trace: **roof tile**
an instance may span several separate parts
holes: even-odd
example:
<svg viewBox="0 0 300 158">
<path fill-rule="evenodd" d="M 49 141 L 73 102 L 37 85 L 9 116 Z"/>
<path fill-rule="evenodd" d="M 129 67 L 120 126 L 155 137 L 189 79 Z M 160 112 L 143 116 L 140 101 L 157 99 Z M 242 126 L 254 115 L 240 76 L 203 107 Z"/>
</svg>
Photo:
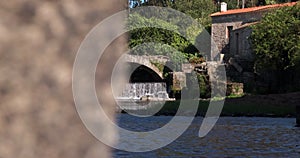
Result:
<svg viewBox="0 0 300 158">
<path fill-rule="evenodd" d="M 212 17 L 217 16 L 228 15 L 233 14 L 237 14 L 251 12 L 264 10 L 268 9 L 281 7 L 286 6 L 292 6 L 297 4 L 297 2 L 289 2 L 291 3 L 286 3 L 270 5 L 255 7 L 240 9 L 236 9 L 230 10 L 223 12 L 218 12 L 211 14 Z"/>
</svg>

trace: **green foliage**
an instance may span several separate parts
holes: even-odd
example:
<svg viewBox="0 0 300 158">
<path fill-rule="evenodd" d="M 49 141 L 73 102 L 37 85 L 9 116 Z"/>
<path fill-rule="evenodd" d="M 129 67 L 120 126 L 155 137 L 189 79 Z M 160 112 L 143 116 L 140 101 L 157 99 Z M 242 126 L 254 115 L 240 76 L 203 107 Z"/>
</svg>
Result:
<svg viewBox="0 0 300 158">
<path fill-rule="evenodd" d="M 198 84 L 199 82 L 200 96 L 202 98 L 209 98 L 210 96 L 211 91 L 210 90 L 210 85 L 208 75 L 201 74 L 197 74 Z"/>
<path fill-rule="evenodd" d="M 284 71 L 299 64 L 300 58 L 300 4 L 292 7 L 285 7 L 274 11 L 267 14 L 263 18 L 261 22 L 253 27 L 253 31 L 251 37 L 254 49 L 256 56 L 255 67 L 257 71 L 265 69 Z"/>
<path fill-rule="evenodd" d="M 257 102 L 250 101 L 238 99 L 233 100 L 235 101 L 226 101 L 223 108 L 221 115 L 222 116 L 266 116 L 273 117 L 277 116 L 278 117 L 295 116 L 295 106 L 286 106 L 286 104 L 282 103 L 283 104 L 277 103 L 273 104 L 265 103 L 257 104 Z M 165 105 L 162 108 L 156 115 L 175 115 L 177 111 L 181 101 L 177 100 L 178 101 L 167 101 Z M 205 116 L 205 112 L 206 113 L 211 100 L 200 100 L 199 99 L 198 111 L 196 115 L 197 116 Z M 191 107 L 186 106 L 185 105 L 184 110 L 188 111 Z M 225 98 L 214 98 L 213 100 L 222 100 Z M 188 102 L 194 100 L 185 100 Z M 219 101 L 214 101 L 217 102 Z"/>
<path fill-rule="evenodd" d="M 160 62 L 155 60 L 150 60 L 150 63 L 159 69 L 160 72 L 163 72 L 164 66 L 165 65 Z"/>
<path fill-rule="evenodd" d="M 240 98 L 245 96 L 244 92 L 243 94 L 231 94 L 225 97 L 228 98 Z"/>
<path fill-rule="evenodd" d="M 129 44 L 130 48 L 132 48 L 143 43 L 151 43 L 149 42 L 162 43 L 167 44 L 171 46 L 175 49 L 179 51 L 185 51 L 183 50 L 191 44 L 183 37 L 178 34 L 179 32 L 179 28 L 175 25 L 166 21 L 160 19 L 154 18 L 147 18 L 142 16 L 138 14 L 131 14 L 129 17 L 129 29 L 133 28 L 140 27 L 139 29 L 135 29 L 131 31 L 130 32 L 130 37 Z M 169 30 L 167 30 L 163 28 L 167 28 Z M 168 31 L 171 30 L 173 31 Z"/>
<path fill-rule="evenodd" d="M 228 10 L 233 9 L 238 9 L 239 7 L 237 1 L 238 0 L 222 0 L 222 2 L 226 2 L 227 4 L 227 8 Z M 218 6 L 219 12 L 220 10 L 220 6 Z"/>
<path fill-rule="evenodd" d="M 278 2 L 275 0 L 266 0 L 266 4 L 269 5 L 276 4 Z"/>
<path fill-rule="evenodd" d="M 189 19 L 181 18 L 177 18 L 181 15 L 175 15 L 176 13 L 171 14 L 161 11 L 156 15 L 165 15 L 168 19 L 157 19 L 153 13 L 148 15 L 142 16 L 136 13 L 130 13 L 128 23 L 129 29 L 138 27 L 140 29 L 135 29 L 129 32 L 129 47 L 132 49 L 139 46 L 139 49 L 135 49 L 130 53 L 135 54 L 167 55 L 175 62 L 174 65 L 177 65 L 178 70 L 179 63 L 186 59 L 188 60 L 192 57 L 192 62 L 197 60 L 202 61 L 202 56 L 197 57 L 188 56 L 191 54 L 198 54 L 200 53 L 194 45 L 199 34 L 203 31 L 205 27 L 210 28 L 211 20 L 209 15 L 215 11 L 215 6 L 212 0 L 203 0 L 199 1 L 193 0 L 175 0 L 177 1 L 169 0 L 160 1 L 154 0 L 148 0 L 143 3 L 139 0 L 131 0 L 136 4 L 134 7 L 146 5 L 150 5 L 161 6 L 166 6 L 177 10 L 189 15 L 196 20 L 192 21 Z M 149 45 L 145 43 L 155 43 L 157 44 Z M 180 35 L 186 35 L 184 37 Z"/>
<path fill-rule="evenodd" d="M 235 9 L 243 8 L 243 4 L 242 0 L 221 0 L 221 2 L 226 2 L 227 4 L 227 8 L 228 10 Z M 254 7 L 256 6 L 256 2 L 255 1 L 257 0 L 245 0 L 244 3 L 244 8 Z M 217 2 L 217 10 L 220 11 L 220 3 L 218 4 Z"/>
<path fill-rule="evenodd" d="M 203 56 L 198 54 L 187 54 L 187 57 L 185 58 L 189 59 L 189 62 L 192 63 L 196 64 L 200 64 L 204 62 L 205 62 L 205 60 Z"/>
<path fill-rule="evenodd" d="M 209 26 L 211 23 L 210 14 L 212 14 L 216 9 L 214 4 L 212 0 L 176 0 L 174 4 L 173 2 L 170 6 L 172 8 L 182 12 L 189 15 L 195 19 L 197 19 L 197 21 L 205 27 Z"/>
<path fill-rule="evenodd" d="M 169 7 L 177 10 L 189 15 L 195 19 L 198 19 L 198 23 L 199 21 L 203 26 L 208 27 L 210 24 L 211 19 L 210 19 L 209 15 L 214 12 L 219 11 L 220 11 L 220 3 L 216 3 L 219 2 L 226 2 L 227 4 L 227 8 L 230 9 L 235 9 L 242 8 L 242 0 L 218 0 L 220 1 L 214 0 L 143 0 L 129 0 L 130 4 L 131 7 L 148 6 L 152 6 Z M 290 1 L 288 0 L 245 0 L 244 7 L 246 8 L 250 7 L 254 7 L 258 5 L 261 5 L 264 1 L 263 5 L 267 5 L 281 3 L 285 3 Z M 261 2 L 260 4 L 258 3 Z"/>
<path fill-rule="evenodd" d="M 209 27 L 211 23 L 210 14 L 216 11 L 216 6 L 212 0 L 149 0 L 145 0 L 143 4 L 141 0 L 128 0 L 132 3 L 132 7 L 145 6 L 152 6 L 169 7 L 189 15 L 195 19 L 199 22 L 205 27 Z M 181 19 L 179 20 L 183 20 L 185 19 Z"/>
<path fill-rule="evenodd" d="M 182 25 L 177 25 L 179 19 L 175 17 L 167 20 L 159 19 L 151 16 L 147 17 L 142 16 L 136 13 L 129 14 L 128 23 L 128 29 L 130 29 L 129 36 L 129 46 L 131 49 L 131 54 L 146 55 L 163 55 L 167 56 L 171 59 L 173 67 L 171 68 L 174 70 L 180 70 L 181 63 L 187 62 L 190 56 L 187 54 L 199 54 L 198 50 L 197 50 L 193 44 L 195 42 L 198 35 L 203 29 L 199 23 L 195 22 L 189 22 L 191 25 L 184 30 Z M 182 36 L 180 34 L 186 35 L 189 40 Z M 188 21 L 184 23 L 186 23 L 187 25 Z M 132 29 L 137 28 L 139 29 Z"/>
<path fill-rule="evenodd" d="M 140 3 L 143 1 L 141 0 L 132 0 L 134 1 L 138 1 L 141 7 L 142 6 L 157 6 L 164 7 L 168 6 L 169 3 L 172 3 L 172 1 L 166 0 L 143 0 L 144 3 Z"/>
</svg>

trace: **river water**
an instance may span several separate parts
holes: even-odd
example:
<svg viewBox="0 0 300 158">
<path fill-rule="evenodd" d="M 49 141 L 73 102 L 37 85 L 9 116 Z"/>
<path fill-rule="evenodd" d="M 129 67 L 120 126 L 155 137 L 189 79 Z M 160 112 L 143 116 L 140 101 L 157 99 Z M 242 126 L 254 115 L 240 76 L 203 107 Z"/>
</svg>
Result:
<svg viewBox="0 0 300 158">
<path fill-rule="evenodd" d="M 198 135 L 199 129 L 203 119 L 203 117 L 196 117 L 190 127 L 176 140 L 170 144 L 162 148 L 149 152 L 136 153 L 119 150 L 114 150 L 113 157 L 291 157 L 300 158 L 300 128 L 294 127 L 295 123 L 295 118 L 274 118 L 252 117 L 221 117 L 214 128 L 210 131 L 208 135 L 203 138 L 199 138 Z M 142 118 L 133 116 L 126 114 L 118 114 L 117 119 L 119 126 L 130 130 L 139 131 L 147 131 L 156 129 L 166 124 L 173 116 L 155 116 Z"/>
</svg>

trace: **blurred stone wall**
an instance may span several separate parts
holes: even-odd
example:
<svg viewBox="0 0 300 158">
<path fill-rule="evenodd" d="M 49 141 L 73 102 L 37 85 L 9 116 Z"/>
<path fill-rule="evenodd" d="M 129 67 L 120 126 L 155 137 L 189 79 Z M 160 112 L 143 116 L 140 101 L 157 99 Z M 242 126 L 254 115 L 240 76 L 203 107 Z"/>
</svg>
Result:
<svg viewBox="0 0 300 158">
<path fill-rule="evenodd" d="M 108 157 L 110 156 L 106 146 L 102 144 L 87 131 L 77 114 L 72 96 L 72 67 L 76 54 L 81 42 L 92 27 L 109 15 L 126 7 L 128 1 L 120 0 L 13 0 L 11 1 L 0 1 L 0 118 L 0 158 L 16 158 L 20 157 L 31 158 L 55 158 Z M 124 40 L 115 41 L 119 47 L 112 47 L 107 51 L 114 52 L 120 52 Z"/>
</svg>

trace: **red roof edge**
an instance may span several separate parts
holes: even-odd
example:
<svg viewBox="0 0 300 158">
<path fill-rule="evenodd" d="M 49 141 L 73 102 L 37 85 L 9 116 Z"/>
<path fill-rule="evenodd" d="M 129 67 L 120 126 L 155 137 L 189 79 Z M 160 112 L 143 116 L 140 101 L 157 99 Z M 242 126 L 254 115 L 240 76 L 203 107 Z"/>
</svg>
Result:
<svg viewBox="0 0 300 158">
<path fill-rule="evenodd" d="M 293 6 L 297 4 L 297 2 L 288 2 L 290 3 L 286 3 L 270 5 L 255 7 L 240 9 L 236 9 L 230 10 L 223 12 L 217 12 L 210 15 L 211 17 L 225 15 L 235 14 L 251 12 L 262 10 L 268 9 L 281 7 L 288 6 Z"/>
</svg>

